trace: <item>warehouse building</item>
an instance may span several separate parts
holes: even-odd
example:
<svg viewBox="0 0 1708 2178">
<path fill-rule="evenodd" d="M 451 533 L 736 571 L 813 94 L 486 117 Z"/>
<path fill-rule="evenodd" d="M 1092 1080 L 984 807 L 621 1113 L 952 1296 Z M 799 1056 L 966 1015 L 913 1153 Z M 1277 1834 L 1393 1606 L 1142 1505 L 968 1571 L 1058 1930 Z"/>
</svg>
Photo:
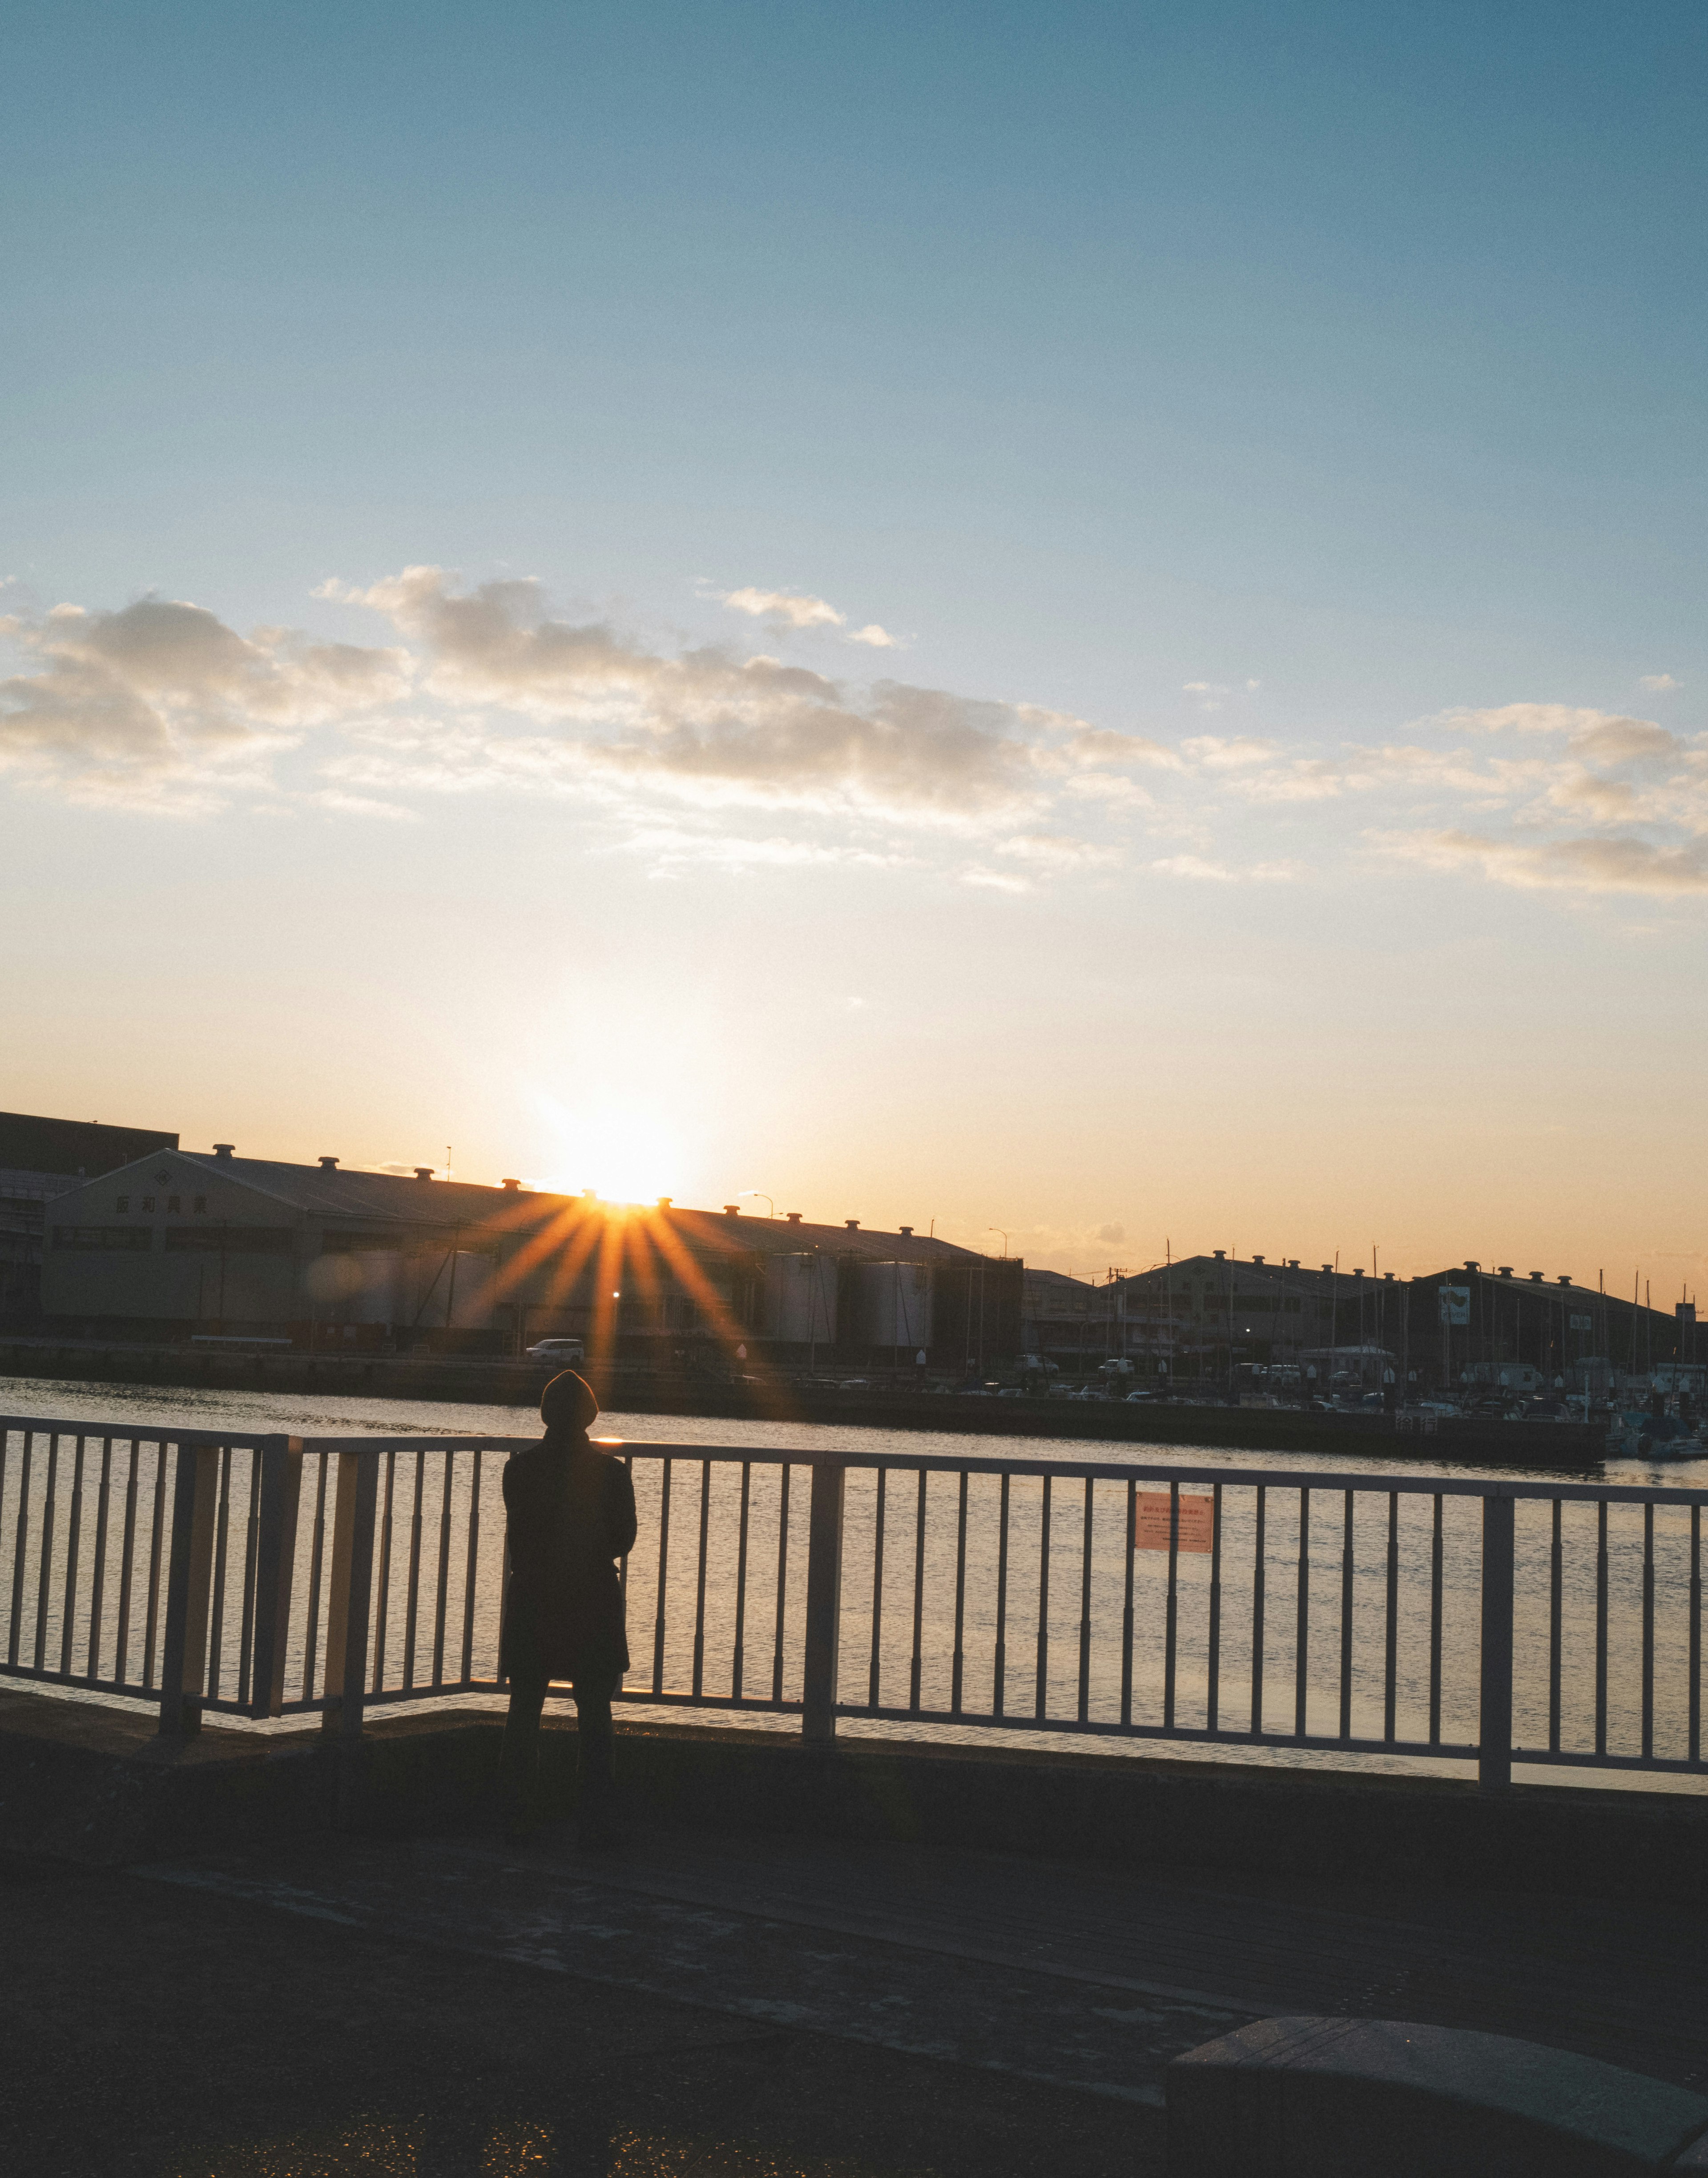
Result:
<svg viewBox="0 0 1708 2178">
<path fill-rule="evenodd" d="M 665 1199 L 649 1210 L 531 1190 L 510 1179 L 495 1187 L 440 1180 L 425 1167 L 411 1177 L 342 1169 L 336 1157 L 304 1165 L 238 1157 L 229 1144 L 208 1154 L 162 1147 L 54 1200 L 43 1271 L 42 1305 L 50 1327 L 68 1335 L 132 1338 L 275 1338 L 317 1349 L 517 1351 L 545 1335 L 580 1336 L 593 1351 L 683 1358 L 710 1348 L 809 1365 L 914 1365 L 921 1352 L 936 1370 L 991 1367 L 1018 1349 L 1021 1267 L 914 1233 L 809 1223 L 797 1213 L 775 1218 L 680 1209 Z"/>
<path fill-rule="evenodd" d="M 178 1136 L 163 1131 L 0 1112 L 0 1327 L 17 1331 L 33 1329 L 40 1318 L 42 1256 L 49 1205 L 86 1178 L 106 1174 L 155 1149 L 176 1148 Z"/>
</svg>

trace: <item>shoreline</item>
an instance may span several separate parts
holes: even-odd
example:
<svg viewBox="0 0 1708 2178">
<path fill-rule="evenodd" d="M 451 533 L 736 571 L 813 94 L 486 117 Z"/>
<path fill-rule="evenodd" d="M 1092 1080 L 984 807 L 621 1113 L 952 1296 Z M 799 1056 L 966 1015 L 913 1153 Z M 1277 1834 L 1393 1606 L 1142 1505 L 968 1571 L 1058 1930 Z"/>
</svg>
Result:
<svg viewBox="0 0 1708 2178">
<path fill-rule="evenodd" d="M 1348 1456 L 1415 1464 L 1421 1457 L 1489 1466 L 1548 1467 L 1583 1473 L 1600 1467 L 1606 1455 L 1605 1432 L 1590 1425 L 1542 1421 L 1511 1423 L 1443 1417 L 1430 1430 L 1397 1428 L 1395 1416 L 1188 1404 L 1129 1405 L 1120 1399 L 1088 1401 L 923 1391 L 899 1387 L 844 1390 L 754 1376 L 726 1382 L 664 1376 L 619 1364 L 587 1371 L 602 1407 L 612 1411 L 978 1435 Z M 237 1392 L 344 1393 L 362 1398 L 534 1409 L 551 1370 L 528 1362 L 462 1357 L 317 1355 L 188 1352 L 182 1348 L 19 1339 L 0 1341 L 0 1378 Z"/>
</svg>

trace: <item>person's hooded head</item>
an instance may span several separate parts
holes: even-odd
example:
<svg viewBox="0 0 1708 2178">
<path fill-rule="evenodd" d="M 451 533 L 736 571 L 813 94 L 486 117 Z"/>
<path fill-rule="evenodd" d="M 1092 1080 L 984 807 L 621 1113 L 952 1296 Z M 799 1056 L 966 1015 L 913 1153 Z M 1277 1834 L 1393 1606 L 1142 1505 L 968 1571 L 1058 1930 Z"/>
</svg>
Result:
<svg viewBox="0 0 1708 2178">
<path fill-rule="evenodd" d="M 598 1404 L 590 1387 L 578 1374 L 567 1371 L 551 1378 L 542 1392 L 539 1411 L 549 1436 L 583 1435 L 599 1413 Z"/>
</svg>

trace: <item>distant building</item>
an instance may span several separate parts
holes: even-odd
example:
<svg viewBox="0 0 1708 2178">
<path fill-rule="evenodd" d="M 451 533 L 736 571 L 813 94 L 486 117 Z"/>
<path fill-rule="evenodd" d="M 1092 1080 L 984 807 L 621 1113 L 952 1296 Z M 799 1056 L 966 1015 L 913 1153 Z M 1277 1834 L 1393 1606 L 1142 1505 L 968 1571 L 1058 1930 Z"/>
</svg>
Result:
<svg viewBox="0 0 1708 2178">
<path fill-rule="evenodd" d="M 1458 1266 L 1412 1279 L 1409 1364 L 1424 1381 L 1518 1388 L 1518 1377 L 1527 1366 L 1536 1387 L 1587 1388 L 1598 1393 L 1618 1376 L 1647 1376 L 1665 1365 L 1694 1362 L 1694 1306 L 1667 1311 L 1579 1283 L 1568 1274 L 1519 1273 L 1509 1265 L 1486 1270 L 1475 1260 Z"/>
<path fill-rule="evenodd" d="M 1390 1274 L 1382 1278 L 1260 1255 L 1244 1261 L 1218 1250 L 1153 1267 L 1120 1280 L 1117 1307 L 1110 1312 L 1119 1352 L 1177 1382 L 1229 1382 L 1242 1367 L 1317 1368 L 1322 1376 L 1367 1374 L 1370 1354 L 1388 1349 L 1404 1311 L 1404 1287 Z"/>
<path fill-rule="evenodd" d="M 177 1147 L 177 1134 L 0 1112 L 0 1327 L 15 1330 L 32 1327 L 41 1314 L 40 1293 L 44 1234 L 47 1205 L 86 1178 L 101 1174 L 156 1148 Z"/>
<path fill-rule="evenodd" d="M 1019 1350 L 1022 1267 L 917 1234 L 780 1218 L 680 1209 L 666 1200 L 649 1209 L 527 1190 L 513 1181 L 495 1187 L 341 1169 L 335 1157 L 309 1166 L 244 1157 L 219 1146 L 212 1154 L 162 1150 L 72 1189 L 52 1203 L 42 1284 L 43 1310 L 52 1326 L 72 1335 L 179 1339 L 204 1335 L 286 1337 L 314 1349 L 392 1349 L 415 1344 L 507 1352 L 551 1334 L 583 1337 L 591 1351 L 691 1356 L 711 1349 L 834 1368 L 914 1365 L 922 1351 L 937 1371 L 993 1367 Z"/>
</svg>

